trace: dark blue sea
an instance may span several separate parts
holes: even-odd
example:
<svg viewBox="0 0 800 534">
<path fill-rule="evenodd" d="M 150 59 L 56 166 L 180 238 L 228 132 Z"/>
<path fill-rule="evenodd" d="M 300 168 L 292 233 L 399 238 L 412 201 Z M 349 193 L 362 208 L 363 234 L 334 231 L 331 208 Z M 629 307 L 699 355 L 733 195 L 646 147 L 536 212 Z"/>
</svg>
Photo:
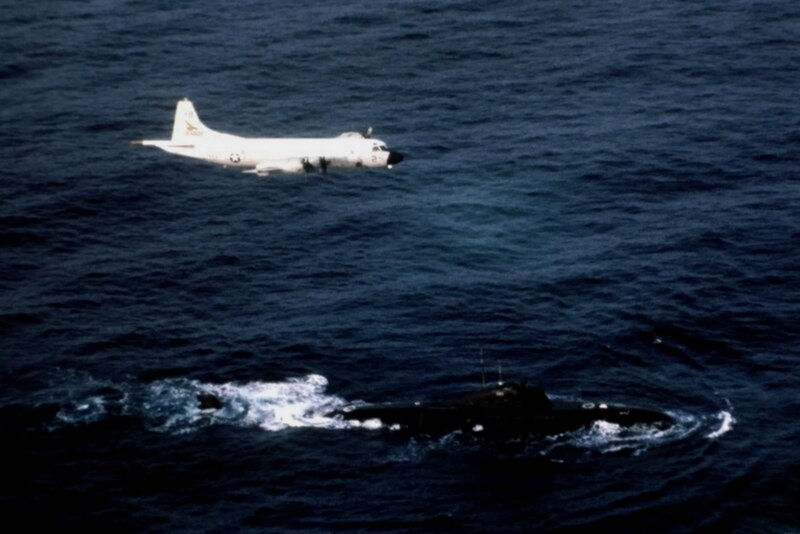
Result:
<svg viewBox="0 0 800 534">
<path fill-rule="evenodd" d="M 792 1 L 364 1 L 56 0 L 26 3 L 0 1 L 0 512 L 13 531 L 52 528 L 115 532 L 597 532 L 800 532 L 800 447 L 800 4 Z M 557 436 L 498 442 L 460 433 L 415 437 L 377 425 L 356 426 L 326 414 L 349 403 L 431 401 L 479 390 L 485 377 L 540 385 L 555 399 L 630 405 L 668 412 L 677 423 L 668 429 L 626 430 L 607 424 Z M 176 101 L 189 96 L 208 127 L 245 136 L 330 136 L 367 129 L 407 158 L 394 168 L 262 177 L 129 144 L 129 140 L 169 138 Z M 200 411 L 197 394 L 219 397 L 222 409 Z"/>
</svg>

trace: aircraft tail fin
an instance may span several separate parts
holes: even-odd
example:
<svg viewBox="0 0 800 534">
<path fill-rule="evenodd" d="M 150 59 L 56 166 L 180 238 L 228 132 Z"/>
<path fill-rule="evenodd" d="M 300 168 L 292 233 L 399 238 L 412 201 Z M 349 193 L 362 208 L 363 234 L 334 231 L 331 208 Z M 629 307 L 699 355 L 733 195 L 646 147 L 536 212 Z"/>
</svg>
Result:
<svg viewBox="0 0 800 534">
<path fill-rule="evenodd" d="M 202 137 L 207 134 L 214 132 L 203 124 L 200 120 L 191 101 L 186 97 L 177 103 L 171 141 L 174 143 L 184 143 L 195 140 Z"/>
</svg>

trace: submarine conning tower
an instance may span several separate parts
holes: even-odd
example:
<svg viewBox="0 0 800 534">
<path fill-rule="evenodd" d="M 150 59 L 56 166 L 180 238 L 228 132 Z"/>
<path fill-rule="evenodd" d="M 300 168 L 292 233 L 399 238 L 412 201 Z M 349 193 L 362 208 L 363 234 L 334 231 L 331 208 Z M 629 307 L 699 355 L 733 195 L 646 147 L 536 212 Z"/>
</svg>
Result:
<svg viewBox="0 0 800 534">
<path fill-rule="evenodd" d="M 467 408 L 494 409 L 503 409 L 516 408 L 521 410 L 538 412 L 547 411 L 552 408 L 552 404 L 542 388 L 531 386 L 524 384 L 509 383 L 480 391 L 474 394 L 469 395 L 456 402 L 456 406 Z"/>
</svg>

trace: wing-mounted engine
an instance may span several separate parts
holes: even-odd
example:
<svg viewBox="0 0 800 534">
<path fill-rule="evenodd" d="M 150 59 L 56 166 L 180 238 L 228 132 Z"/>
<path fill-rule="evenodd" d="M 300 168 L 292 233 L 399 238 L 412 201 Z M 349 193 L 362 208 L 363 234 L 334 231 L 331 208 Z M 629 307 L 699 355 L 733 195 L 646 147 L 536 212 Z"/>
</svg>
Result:
<svg viewBox="0 0 800 534">
<path fill-rule="evenodd" d="M 317 159 L 315 164 L 309 159 L 305 157 L 302 161 L 302 167 L 305 172 L 314 172 L 317 170 L 324 174 L 326 173 L 329 165 L 330 165 L 330 161 L 323 156 L 321 156 Z"/>
</svg>

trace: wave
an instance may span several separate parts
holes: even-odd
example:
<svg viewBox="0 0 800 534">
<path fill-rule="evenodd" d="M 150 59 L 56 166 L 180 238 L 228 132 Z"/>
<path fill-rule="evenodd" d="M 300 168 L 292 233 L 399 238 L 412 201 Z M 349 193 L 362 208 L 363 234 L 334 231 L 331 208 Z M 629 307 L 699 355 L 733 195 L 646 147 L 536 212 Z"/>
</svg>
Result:
<svg viewBox="0 0 800 534">
<path fill-rule="evenodd" d="M 706 437 L 710 439 L 718 439 L 723 435 L 731 431 L 736 420 L 730 412 L 726 411 L 721 411 L 714 417 L 721 422 L 720 423 L 719 427 L 715 430 L 707 434 Z"/>
</svg>

